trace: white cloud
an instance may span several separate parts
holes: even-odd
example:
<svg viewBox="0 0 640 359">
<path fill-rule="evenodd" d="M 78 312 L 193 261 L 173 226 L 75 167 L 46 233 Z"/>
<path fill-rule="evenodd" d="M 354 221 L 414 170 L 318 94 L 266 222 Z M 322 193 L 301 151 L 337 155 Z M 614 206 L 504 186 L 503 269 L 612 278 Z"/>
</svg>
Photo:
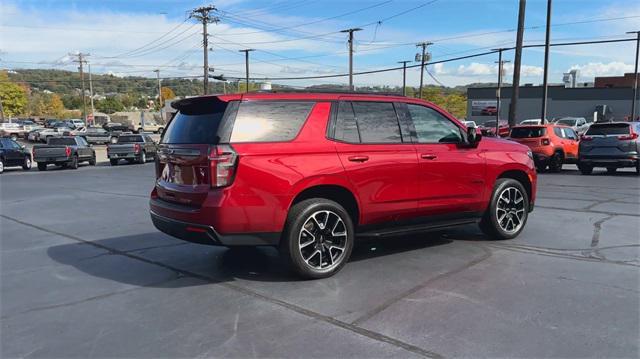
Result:
<svg viewBox="0 0 640 359">
<path fill-rule="evenodd" d="M 614 61 L 609 63 L 595 62 L 591 62 L 584 65 L 575 65 L 571 66 L 569 70 L 579 70 L 581 76 L 591 77 L 600 76 L 611 76 L 615 75 L 620 76 L 625 73 L 633 72 L 633 65 L 624 63 L 622 62 Z"/>
<path fill-rule="evenodd" d="M 486 64 L 479 63 L 473 62 L 468 65 L 459 65 L 457 69 L 457 75 L 468 75 L 473 76 L 486 75 L 490 75 L 498 72 L 496 71 L 493 66 Z"/>
</svg>

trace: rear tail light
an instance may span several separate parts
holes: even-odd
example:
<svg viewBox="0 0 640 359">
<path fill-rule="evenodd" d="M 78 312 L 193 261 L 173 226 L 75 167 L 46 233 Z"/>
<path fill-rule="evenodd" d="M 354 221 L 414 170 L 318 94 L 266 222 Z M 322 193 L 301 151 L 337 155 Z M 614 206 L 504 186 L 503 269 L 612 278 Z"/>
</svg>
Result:
<svg viewBox="0 0 640 359">
<path fill-rule="evenodd" d="M 550 140 L 547 138 L 543 138 L 541 142 L 543 146 L 544 145 L 550 145 Z"/>
<path fill-rule="evenodd" d="M 69 147 L 65 147 L 65 151 L 66 157 L 69 157 L 71 154 L 71 148 Z"/>
<path fill-rule="evenodd" d="M 616 137 L 620 140 L 633 140 L 638 138 L 639 136 L 637 133 L 633 132 L 631 134 L 627 135 L 621 135 Z"/>
<path fill-rule="evenodd" d="M 589 141 L 593 140 L 593 137 L 585 135 L 582 135 L 580 139 L 583 141 Z"/>
<path fill-rule="evenodd" d="M 237 160 L 237 154 L 230 145 L 219 145 L 211 148 L 209 158 L 210 164 L 211 187 L 222 187 L 230 185 L 232 183 L 235 176 Z"/>
<path fill-rule="evenodd" d="M 141 148 L 140 144 L 136 143 L 135 145 L 134 143 L 134 151 L 135 153 L 139 153 L 141 149 Z"/>
</svg>

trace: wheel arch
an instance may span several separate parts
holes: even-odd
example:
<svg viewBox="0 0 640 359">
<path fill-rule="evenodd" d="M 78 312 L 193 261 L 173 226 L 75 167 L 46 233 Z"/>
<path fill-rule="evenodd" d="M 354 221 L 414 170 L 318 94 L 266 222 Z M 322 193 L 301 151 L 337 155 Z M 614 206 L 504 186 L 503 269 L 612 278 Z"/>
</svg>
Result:
<svg viewBox="0 0 640 359">
<path fill-rule="evenodd" d="M 343 186 L 334 184 L 318 184 L 306 188 L 298 193 L 293 199 L 289 207 L 289 209 L 295 204 L 307 199 L 316 198 L 323 198 L 331 200 L 343 206 L 352 219 L 354 226 L 357 226 L 360 221 L 360 207 L 357 198 L 350 190 Z"/>
<path fill-rule="evenodd" d="M 527 173 L 525 171 L 512 169 L 503 172 L 497 177 L 498 179 L 503 178 L 508 178 L 513 179 L 519 182 L 524 186 L 528 196 L 530 202 L 532 198 L 532 184 Z"/>
</svg>

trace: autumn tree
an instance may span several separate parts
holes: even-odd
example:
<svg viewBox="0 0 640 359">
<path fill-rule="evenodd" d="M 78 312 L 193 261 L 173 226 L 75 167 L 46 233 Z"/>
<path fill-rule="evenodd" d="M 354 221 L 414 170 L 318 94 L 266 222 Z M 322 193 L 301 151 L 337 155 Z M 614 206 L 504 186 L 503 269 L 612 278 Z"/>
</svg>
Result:
<svg viewBox="0 0 640 359">
<path fill-rule="evenodd" d="M 169 100 L 175 98 L 176 96 L 172 89 L 168 87 L 161 87 L 161 92 L 163 104 L 166 100 Z"/>
<path fill-rule="evenodd" d="M 24 113 L 27 103 L 27 92 L 25 88 L 13 82 L 11 82 L 6 71 L 0 71 L 0 98 L 5 116 L 9 117 L 13 117 L 18 115 Z"/>
</svg>

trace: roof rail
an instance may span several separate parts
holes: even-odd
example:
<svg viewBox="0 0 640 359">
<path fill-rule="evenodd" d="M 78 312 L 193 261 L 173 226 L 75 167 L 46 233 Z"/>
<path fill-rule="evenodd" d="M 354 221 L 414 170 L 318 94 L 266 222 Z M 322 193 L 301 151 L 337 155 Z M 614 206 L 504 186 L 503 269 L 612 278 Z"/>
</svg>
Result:
<svg viewBox="0 0 640 359">
<path fill-rule="evenodd" d="M 251 91 L 248 93 L 310 93 L 333 94 L 358 95 L 374 95 L 387 96 L 406 97 L 401 93 L 387 92 L 365 91 L 359 91 L 337 90 L 311 89 L 275 89 L 271 90 L 265 90 Z"/>
</svg>

